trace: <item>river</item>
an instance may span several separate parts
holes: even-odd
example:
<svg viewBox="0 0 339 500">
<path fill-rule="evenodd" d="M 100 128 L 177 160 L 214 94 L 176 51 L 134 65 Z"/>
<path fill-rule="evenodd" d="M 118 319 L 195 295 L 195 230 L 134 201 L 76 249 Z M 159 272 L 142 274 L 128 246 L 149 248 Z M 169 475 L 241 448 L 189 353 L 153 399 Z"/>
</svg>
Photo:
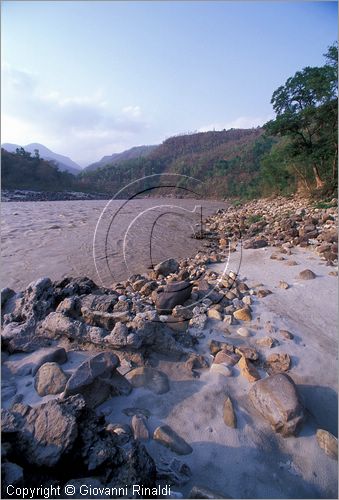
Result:
<svg viewBox="0 0 339 500">
<path fill-rule="evenodd" d="M 226 208 L 225 202 L 189 199 L 149 198 L 126 201 L 121 200 L 105 201 L 68 201 L 18 202 L 2 203 L 1 232 L 2 246 L 1 287 L 9 286 L 18 292 L 32 281 L 47 275 L 54 281 L 67 276 L 88 276 L 100 285 L 108 287 L 114 282 L 126 279 L 133 274 L 147 272 L 150 266 L 170 257 L 179 258 L 194 255 L 201 247 L 201 240 L 192 238 L 192 233 L 200 231 L 201 216 L 206 217 L 220 208 Z"/>
</svg>

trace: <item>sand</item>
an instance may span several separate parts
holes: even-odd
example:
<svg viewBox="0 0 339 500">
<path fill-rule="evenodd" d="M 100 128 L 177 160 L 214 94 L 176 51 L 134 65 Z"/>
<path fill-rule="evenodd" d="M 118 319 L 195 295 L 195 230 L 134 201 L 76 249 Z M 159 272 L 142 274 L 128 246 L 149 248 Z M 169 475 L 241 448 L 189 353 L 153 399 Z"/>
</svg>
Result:
<svg viewBox="0 0 339 500">
<path fill-rule="evenodd" d="M 239 325 L 229 326 L 230 335 L 226 335 L 215 320 L 209 320 L 198 350 L 210 359 L 207 344 L 209 339 L 227 340 L 237 345 L 248 343 L 255 345 L 255 340 L 268 335 L 279 339 L 280 345 L 272 349 L 257 349 L 265 354 L 273 352 L 288 352 L 292 359 L 292 366 L 289 373 L 298 385 L 308 411 L 307 419 L 297 437 L 284 438 L 272 431 L 270 427 L 254 410 L 247 397 L 251 384 L 241 376 L 238 369 L 234 366 L 232 378 L 201 370 L 200 378 L 189 377 L 182 363 L 167 361 L 155 355 L 152 364 L 170 377 L 170 392 L 158 396 L 145 389 L 134 389 L 130 395 L 112 398 L 97 408 L 97 413 L 103 413 L 109 423 L 130 423 L 131 417 L 126 416 L 121 410 L 131 407 L 147 408 L 151 413 L 147 423 L 151 433 L 159 424 L 168 424 L 192 446 L 193 453 L 179 458 L 191 467 L 192 478 L 186 485 L 173 487 L 185 497 L 193 485 L 198 484 L 234 498 L 337 498 L 337 462 L 326 455 L 318 446 L 315 435 L 316 429 L 321 427 L 337 435 L 337 278 L 329 275 L 331 268 L 308 250 L 293 249 L 293 254 L 282 261 L 271 260 L 272 247 L 258 250 L 244 250 L 239 271 L 241 278 L 247 277 L 248 287 L 261 282 L 272 294 L 253 303 L 253 321 L 248 325 L 254 334 L 246 340 L 235 333 Z M 53 396 L 39 398 L 32 385 L 26 386 L 32 376 L 14 378 L 19 390 L 24 396 L 23 402 L 35 405 Z M 229 394 L 234 404 L 238 424 L 236 429 L 229 428 L 223 423 L 222 411 L 225 394 Z M 157 463 L 162 460 L 169 461 L 176 454 L 151 439 L 144 444 Z M 69 360 L 62 368 L 70 373 L 89 353 L 69 353 Z M 297 278 L 300 271 L 307 268 L 313 270 L 318 278 L 303 282 Z M 9 362 L 18 362 L 25 355 L 17 354 L 9 357 L 3 368 L 3 374 L 8 378 Z M 231 256 L 228 270 L 236 270 L 240 255 L 238 251 Z M 294 336 L 294 340 L 284 340 L 279 334 L 279 329 L 289 330 Z M 285 290 L 278 287 L 280 279 L 286 281 L 291 287 Z M 263 328 L 268 320 L 274 329 L 269 335 Z M 300 265 L 288 267 L 285 262 L 294 259 Z M 217 264 L 211 267 L 220 271 L 225 265 Z M 267 375 L 261 370 L 262 377 Z"/>
</svg>

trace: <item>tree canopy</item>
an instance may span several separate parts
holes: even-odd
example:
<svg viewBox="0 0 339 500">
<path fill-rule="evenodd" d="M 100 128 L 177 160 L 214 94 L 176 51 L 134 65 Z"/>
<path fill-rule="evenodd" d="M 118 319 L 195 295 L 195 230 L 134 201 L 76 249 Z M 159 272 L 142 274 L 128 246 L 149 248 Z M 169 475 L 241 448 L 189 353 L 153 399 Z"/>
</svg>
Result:
<svg viewBox="0 0 339 500">
<path fill-rule="evenodd" d="M 287 138 L 285 152 L 285 159 L 289 161 L 291 168 L 298 172 L 302 166 L 306 180 L 314 183 L 317 188 L 321 188 L 326 184 L 335 183 L 337 168 L 338 132 L 337 126 L 338 116 L 338 52 L 337 43 L 329 47 L 325 57 L 326 63 L 321 67 L 306 67 L 291 77 L 273 93 L 271 101 L 277 118 L 266 123 L 264 127 L 267 133 L 276 136 Z"/>
</svg>

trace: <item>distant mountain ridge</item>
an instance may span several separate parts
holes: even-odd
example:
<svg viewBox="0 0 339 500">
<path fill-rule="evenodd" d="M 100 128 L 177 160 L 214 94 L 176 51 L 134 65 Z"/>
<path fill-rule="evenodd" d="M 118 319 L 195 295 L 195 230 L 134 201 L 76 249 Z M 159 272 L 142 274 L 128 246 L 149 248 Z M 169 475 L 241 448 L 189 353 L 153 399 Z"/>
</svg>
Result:
<svg viewBox="0 0 339 500">
<path fill-rule="evenodd" d="M 133 147 L 120 153 L 115 153 L 111 155 L 105 156 L 100 160 L 86 167 L 83 171 L 93 171 L 99 168 L 104 167 L 107 165 L 117 165 L 123 162 L 128 160 L 140 158 L 144 158 L 151 154 L 158 146 L 156 145 L 143 145 L 139 146 Z"/>
<path fill-rule="evenodd" d="M 35 149 L 39 150 L 39 154 L 41 158 L 51 161 L 55 161 L 58 166 L 60 171 L 66 171 L 75 175 L 80 174 L 78 173 L 82 170 L 81 166 L 68 157 L 54 152 L 45 146 L 39 143 L 33 143 L 23 146 L 16 144 L 9 143 L 5 143 L 0 146 L 9 152 L 15 152 L 17 148 L 23 147 L 27 152 L 34 153 Z"/>
</svg>

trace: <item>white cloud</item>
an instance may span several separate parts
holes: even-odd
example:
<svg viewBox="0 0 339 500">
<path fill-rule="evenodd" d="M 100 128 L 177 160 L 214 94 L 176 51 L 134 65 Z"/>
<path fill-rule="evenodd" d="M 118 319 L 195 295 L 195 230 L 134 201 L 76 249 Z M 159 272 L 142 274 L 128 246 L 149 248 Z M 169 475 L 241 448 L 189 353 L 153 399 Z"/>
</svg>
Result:
<svg viewBox="0 0 339 500">
<path fill-rule="evenodd" d="M 205 125 L 199 128 L 197 132 L 204 132 L 214 130 L 221 130 L 225 129 L 227 130 L 233 128 L 237 129 L 242 128 L 254 128 L 262 125 L 269 120 L 273 118 L 273 115 L 268 115 L 266 116 L 258 116 L 254 117 L 248 116 L 242 116 L 237 118 L 232 121 L 226 122 L 218 122 Z"/>
<path fill-rule="evenodd" d="M 116 144 L 128 147 L 138 140 L 134 137 L 147 127 L 140 107 L 136 105 L 125 106 L 120 111 L 113 110 L 99 90 L 92 95 L 65 96 L 55 89 L 43 89 L 35 75 L 28 72 L 16 69 L 5 64 L 2 69 L 2 142 L 15 142 L 21 144 L 32 142 L 43 142 L 47 147 L 58 148 L 57 152 L 68 155 L 85 165 L 100 158 L 101 151 L 109 149 L 111 153 L 115 152 Z"/>
<path fill-rule="evenodd" d="M 141 108 L 138 106 L 127 106 L 122 109 L 122 112 L 127 116 L 138 118 L 141 116 Z"/>
</svg>

